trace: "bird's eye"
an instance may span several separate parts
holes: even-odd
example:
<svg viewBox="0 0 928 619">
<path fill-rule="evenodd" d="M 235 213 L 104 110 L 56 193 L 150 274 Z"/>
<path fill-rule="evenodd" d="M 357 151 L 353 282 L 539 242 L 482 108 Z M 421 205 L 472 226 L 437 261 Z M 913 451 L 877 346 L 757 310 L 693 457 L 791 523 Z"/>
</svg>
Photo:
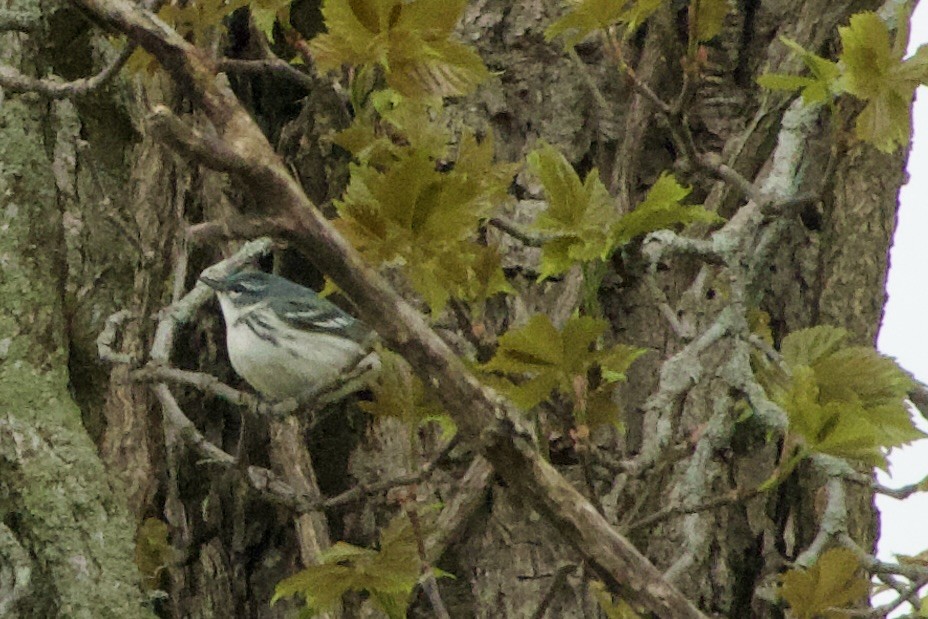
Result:
<svg viewBox="0 0 928 619">
<path fill-rule="evenodd" d="M 229 296 L 235 298 L 240 296 L 245 290 L 244 286 L 240 284 L 234 284 L 229 287 L 227 292 Z"/>
</svg>

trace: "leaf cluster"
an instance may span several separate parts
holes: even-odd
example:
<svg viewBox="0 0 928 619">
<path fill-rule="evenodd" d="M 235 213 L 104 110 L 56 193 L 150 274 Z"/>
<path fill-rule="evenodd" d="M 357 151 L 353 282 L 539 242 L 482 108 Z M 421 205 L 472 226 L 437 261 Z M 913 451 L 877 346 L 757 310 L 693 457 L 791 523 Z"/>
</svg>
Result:
<svg viewBox="0 0 928 619">
<path fill-rule="evenodd" d="M 470 131 L 460 135 L 453 167 L 440 166 L 433 149 L 437 138 L 433 132 L 424 129 L 421 136 L 428 144 L 391 145 L 370 132 L 371 139 L 355 134 L 351 146 L 369 160 L 351 167 L 351 178 L 345 194 L 336 204 L 339 216 L 334 224 L 372 264 L 403 266 L 414 288 L 425 300 L 434 315 L 438 315 L 451 298 L 480 302 L 499 292 L 513 292 L 500 267 L 500 258 L 495 248 L 474 242 L 474 235 L 493 207 L 507 198 L 508 186 L 517 166 L 495 163 L 493 141 L 488 137 L 479 143 Z M 349 139 L 342 134 L 342 143 Z"/>
<path fill-rule="evenodd" d="M 907 144 L 911 133 L 910 118 L 910 106 L 917 85 L 928 83 L 928 46 L 921 46 L 911 58 L 904 59 L 909 30 L 901 28 L 893 41 L 886 23 L 874 12 L 862 12 L 852 16 L 849 25 L 839 28 L 842 47 L 838 62 L 830 61 L 804 49 L 796 42 L 783 38 L 784 42 L 800 56 L 812 75 L 808 77 L 783 74 L 766 74 L 757 79 L 760 86 L 776 90 L 801 91 L 805 103 L 830 103 L 841 94 L 848 94 L 867 103 L 857 118 L 855 130 L 858 138 L 870 143 L 883 152 L 891 152 Z M 909 15 L 903 15 L 902 23 L 907 23 Z"/>
<path fill-rule="evenodd" d="M 325 71 L 337 69 L 346 64 L 359 68 L 381 67 L 389 87 L 409 98 L 466 95 L 490 75 L 476 51 L 450 38 L 466 4 L 466 0 L 325 0 L 321 8 L 328 32 L 317 36 L 309 44 L 319 70 Z"/>
<path fill-rule="evenodd" d="M 719 221 L 719 217 L 700 206 L 682 204 L 690 190 L 682 186 L 669 174 L 662 175 L 634 211 L 624 215 L 619 214 L 596 169 L 591 170 L 583 181 L 563 155 L 551 145 L 543 144 L 528 156 L 529 169 L 541 179 L 549 206 L 534 222 L 535 229 L 545 234 L 548 239 L 543 245 L 539 280 L 563 273 L 575 264 L 607 259 L 617 248 L 646 233 L 676 225 L 686 225 L 699 221 L 713 223 Z"/>
<path fill-rule="evenodd" d="M 608 327 L 605 320 L 584 316 L 570 318 L 561 330 L 557 330 L 546 315 L 533 315 L 525 326 L 511 330 L 500 337 L 498 349 L 492 358 L 480 368 L 484 371 L 500 373 L 505 376 L 523 378 L 518 382 L 507 379 L 493 384 L 508 396 L 518 406 L 527 410 L 536 406 L 556 391 L 574 401 L 574 412 L 577 423 L 591 426 L 620 423 L 620 412 L 617 405 L 612 401 L 610 385 L 626 379 L 625 373 L 633 362 L 647 350 L 620 344 L 603 350 L 597 349 L 596 343 Z M 601 384 L 593 390 L 588 389 L 588 375 L 595 367 L 601 372 Z"/>
<path fill-rule="evenodd" d="M 825 325 L 793 332 L 784 338 L 781 348 L 785 368 L 768 365 L 759 370 L 759 377 L 771 399 L 786 411 L 790 424 L 790 432 L 801 437 L 807 450 L 861 461 L 870 465 L 885 468 L 887 464 L 885 450 L 925 437 L 913 424 L 904 400 L 913 384 L 912 378 L 893 361 L 869 347 L 843 347 L 847 331 Z"/>
<path fill-rule="evenodd" d="M 869 582 L 859 572 L 860 564 L 853 552 L 842 547 L 825 551 L 811 568 L 789 570 L 781 576 L 782 583 L 779 594 L 789 604 L 792 616 L 798 619 L 813 619 L 821 617 L 828 619 L 838 619 L 848 616 L 848 608 L 866 596 L 870 588 Z"/>
<path fill-rule="evenodd" d="M 415 531 L 405 514 L 399 514 L 381 532 L 379 549 L 364 548 L 340 541 L 321 553 L 319 565 L 310 566 L 277 584 L 272 602 L 293 595 L 300 595 L 305 599 L 307 617 L 335 609 L 346 592 L 353 591 L 368 594 L 374 605 L 393 619 L 404 619 L 409 597 L 421 576 Z M 445 575 L 436 571 L 437 576 Z"/>
</svg>

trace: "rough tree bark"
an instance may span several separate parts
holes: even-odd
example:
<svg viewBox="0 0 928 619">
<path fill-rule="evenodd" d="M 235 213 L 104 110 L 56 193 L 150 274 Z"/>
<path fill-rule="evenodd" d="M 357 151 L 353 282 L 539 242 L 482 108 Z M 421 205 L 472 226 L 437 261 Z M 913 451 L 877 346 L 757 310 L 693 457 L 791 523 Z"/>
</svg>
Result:
<svg viewBox="0 0 928 619">
<path fill-rule="evenodd" d="M 169 595 L 151 603 L 159 615 L 174 617 L 283 617 L 294 607 L 268 604 L 276 583 L 305 564 L 333 538 L 367 545 L 395 506 L 378 495 L 302 516 L 253 490 L 237 468 L 206 461 L 173 428 L 147 385 L 130 381 L 131 368 L 100 363 L 94 342 L 108 315 L 124 307 L 133 317 L 121 333 L 121 350 L 142 359 L 155 335 L 155 313 L 192 285 L 197 272 L 238 246 L 221 235 L 188 239 L 187 227 L 209 221 L 243 229 L 241 213 L 286 214 L 286 197 L 274 190 L 255 196 L 230 165 L 227 175 L 208 170 L 168 149 L 151 109 L 164 105 L 200 129 L 216 123 L 219 94 L 160 73 L 127 78 L 74 102 L 8 94 L 3 104 L 1 267 L 0 397 L 3 488 L 3 585 L 13 616 L 144 616 L 131 559 L 131 516 L 166 521 L 176 553 L 152 583 Z M 714 498 L 755 487 L 773 473 L 779 452 L 759 427 L 734 423 L 740 414 L 732 377 L 748 363 L 742 349 L 722 338 L 694 348 L 730 302 L 730 273 L 692 258 L 667 257 L 653 278 L 645 277 L 637 247 L 616 256 L 596 295 L 610 322 L 612 339 L 654 349 L 634 365 L 620 397 L 628 430 L 593 435 L 598 456 L 589 481 L 552 415 L 547 428 L 554 468 L 590 498 L 672 585 L 705 614 L 733 617 L 782 617 L 773 594 L 776 574 L 814 541 L 823 512 L 823 479 L 802 472 L 775 491 L 689 513 L 659 515 L 670 507 L 690 511 Z M 771 244 L 742 249 L 754 272 L 745 301 L 768 312 L 775 338 L 816 323 L 843 326 L 858 343 L 874 343 L 884 300 L 883 284 L 906 154 L 886 155 L 846 137 L 854 115 L 835 121 L 823 110 L 800 110 L 787 96 L 762 92 L 753 81 L 763 71 L 795 72 L 800 65 L 777 38 L 785 35 L 826 56 L 835 48 L 836 30 L 852 13 L 879 8 L 877 1 L 744 1 L 729 15 L 723 33 L 708 45 L 708 72 L 692 91 L 688 116 L 698 147 L 779 196 L 815 195 L 813 204 L 768 226 Z M 473 95 L 451 105 L 452 122 L 495 134 L 499 159 L 518 162 L 542 139 L 556 145 L 581 173 L 596 167 L 625 211 L 679 158 L 652 103 L 615 69 L 599 44 L 584 43 L 573 58 L 541 34 L 561 10 L 554 1 L 473 0 L 459 30 L 497 73 Z M 455 448 L 417 493 L 439 497 L 454 515 L 441 520 L 430 560 L 457 578 L 439 583 L 451 617 L 595 617 L 601 614 L 589 583 L 610 573 L 578 525 L 518 486 L 529 461 L 520 452 L 529 448 L 496 423 L 481 437 L 477 423 L 498 420 L 501 405 L 463 428 L 469 448 Z M 349 402 L 310 430 L 295 421 L 271 422 L 189 389 L 176 395 L 182 408 L 209 441 L 248 464 L 271 469 L 306 494 L 333 494 L 407 473 L 408 430 L 388 421 L 373 423 Z M 351 122 L 342 97 L 330 79 L 230 73 L 227 79 L 315 204 L 326 206 L 346 184 L 348 157 L 323 137 Z M 17 3 L 31 28 L 2 34 L 3 56 L 28 75 L 89 76 L 116 55 L 92 24 L 121 27 L 103 3 L 79 2 L 91 22 L 69 5 Z M 539 310 L 566 321 L 583 295 L 578 272 L 541 285 L 534 284 L 538 252 L 502 235 L 508 272 L 521 295 L 490 311 L 486 324 L 499 333 Z M 668 1 L 626 51 L 638 76 L 666 101 L 681 89 L 685 10 Z M 195 325 L 181 327 L 173 360 L 177 367 L 202 369 L 238 385 L 225 361 L 218 314 L 202 311 Z M 302 254 L 280 253 L 283 274 L 316 285 L 323 267 L 349 294 L 366 288 L 303 232 L 312 226 L 284 222 L 279 229 Z M 732 185 L 691 171 L 693 199 L 729 218 L 747 202 Z M 853 490 L 849 502 L 849 531 L 865 549 L 874 543 L 876 527 L 869 491 Z M 683 353 L 691 380 L 667 403 L 654 402 L 666 359 Z M 258 47 L 238 15 L 216 50 L 248 58 Z M 542 196 L 531 178 L 518 176 L 512 220 L 527 221 Z M 294 5 L 293 19 L 309 38 L 319 23 L 317 1 Z M 775 177 L 784 164 L 773 157 L 795 139 L 791 179 Z M 134 36 L 157 55 L 155 37 L 137 28 Z M 312 465 L 295 479 L 292 465 L 311 455 Z M 378 327 L 374 309 L 357 299 L 363 316 Z M 477 455 L 478 437 L 497 474 Z M 360 600 L 347 601 L 346 614 L 360 613 Z M 441 447 L 430 435 L 425 461 Z M 423 595 L 413 612 L 432 613 Z M 660 308 L 671 307 L 677 329 Z M 408 343 L 405 333 L 382 334 Z M 684 608 L 664 616 L 690 616 Z"/>
</svg>

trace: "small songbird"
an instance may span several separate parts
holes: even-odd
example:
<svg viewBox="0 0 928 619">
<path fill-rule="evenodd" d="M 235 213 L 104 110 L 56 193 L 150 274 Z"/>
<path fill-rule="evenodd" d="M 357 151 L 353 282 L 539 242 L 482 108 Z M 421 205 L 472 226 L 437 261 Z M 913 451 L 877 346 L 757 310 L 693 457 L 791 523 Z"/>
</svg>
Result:
<svg viewBox="0 0 928 619">
<path fill-rule="evenodd" d="M 233 369 L 260 393 L 269 398 L 279 400 L 315 393 L 337 382 L 344 373 L 353 369 L 371 352 L 376 336 L 371 329 L 310 289 L 278 276 L 256 271 L 241 271 L 222 278 L 200 277 L 201 281 L 215 290 L 223 313 L 227 329 L 227 350 Z"/>
</svg>

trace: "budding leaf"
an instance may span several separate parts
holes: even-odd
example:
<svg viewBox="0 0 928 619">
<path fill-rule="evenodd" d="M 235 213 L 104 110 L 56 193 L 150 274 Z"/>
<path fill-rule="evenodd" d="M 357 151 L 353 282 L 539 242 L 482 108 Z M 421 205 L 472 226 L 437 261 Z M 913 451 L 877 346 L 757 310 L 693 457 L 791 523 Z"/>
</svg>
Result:
<svg viewBox="0 0 928 619">
<path fill-rule="evenodd" d="M 663 0 L 580 0 L 563 16 L 546 29 L 545 38 L 549 41 L 563 35 L 565 47 L 572 47 L 597 30 L 605 30 L 615 24 L 625 25 L 626 35 L 633 33 L 652 14 L 659 8 Z"/>
<path fill-rule="evenodd" d="M 594 344 L 607 328 L 607 321 L 584 316 L 570 318 L 561 330 L 557 330 L 546 315 L 538 314 L 531 317 L 525 326 L 509 331 L 499 338 L 499 346 L 494 356 L 480 368 L 487 372 L 497 372 L 508 376 L 525 378 L 519 383 L 498 382 L 497 386 L 522 408 L 530 409 L 549 397 L 554 390 L 567 397 L 578 398 L 576 387 L 579 378 L 585 380 L 590 369 L 596 366 L 609 376 L 605 383 L 624 380 L 624 373 L 633 361 L 645 351 L 620 344 L 605 351 L 595 351 Z M 616 409 L 603 400 L 600 392 L 595 399 L 597 419 L 605 423 L 615 423 Z"/>
<path fill-rule="evenodd" d="M 565 272 L 578 261 L 583 262 L 600 259 L 609 255 L 613 247 L 608 231 L 618 217 L 612 199 L 602 182 L 596 169 L 591 170 L 583 182 L 565 157 L 554 147 L 545 143 L 527 157 L 530 170 L 538 176 L 544 186 L 548 207 L 536 220 L 534 226 L 538 230 L 553 237 L 542 246 L 542 259 L 539 280 Z"/>
<path fill-rule="evenodd" d="M 786 37 L 780 37 L 781 42 L 798 54 L 812 75 L 811 77 L 802 77 L 785 74 L 763 74 L 756 81 L 763 87 L 775 90 L 785 90 L 789 91 L 800 90 L 805 103 L 826 103 L 841 92 L 838 82 L 841 72 L 838 64 L 808 51 L 796 42 Z"/>
<path fill-rule="evenodd" d="M 710 223 L 722 221 L 720 217 L 701 206 L 687 205 L 682 203 L 691 190 L 681 186 L 672 175 L 664 173 L 654 184 L 643 201 L 630 213 L 623 215 L 610 231 L 614 245 L 624 245 L 636 237 L 659 229 L 668 228 L 678 224 L 687 225 L 700 221 Z"/>
<path fill-rule="evenodd" d="M 690 0 L 696 3 L 696 12 L 697 25 L 696 32 L 697 40 L 701 42 L 708 41 L 718 35 L 721 31 L 724 24 L 724 20 L 731 8 L 728 0 Z"/>
<path fill-rule="evenodd" d="M 346 592 L 353 591 L 369 594 L 375 606 L 392 618 L 404 618 L 410 594 L 418 583 L 421 573 L 421 567 L 414 530 L 404 514 L 393 519 L 382 532 L 379 550 L 364 548 L 343 542 L 338 542 L 320 554 L 320 564 L 308 567 L 276 585 L 272 603 L 284 597 L 299 595 L 304 597 L 307 610 L 314 615 L 334 609 Z"/>
<path fill-rule="evenodd" d="M 798 619 L 814 619 L 820 617 L 828 619 L 838 619 L 847 616 L 849 608 L 869 592 L 869 583 L 859 572 L 860 564 L 853 552 L 842 547 L 825 551 L 813 566 L 807 569 L 796 569 L 787 571 L 782 577 L 781 596 L 789 604 L 792 616 Z"/>
<path fill-rule="evenodd" d="M 891 152 L 907 144 L 911 133 L 910 118 L 910 108 L 916 87 L 928 77 L 925 52 L 917 53 L 912 59 L 902 61 L 902 50 L 894 50 L 887 25 L 876 13 L 865 12 L 852 15 L 849 26 L 838 28 L 843 47 L 840 59 L 846 68 L 842 77 L 842 86 L 845 91 L 868 103 L 856 120 L 856 133 L 859 138 L 871 143 L 883 152 Z"/>
<path fill-rule="evenodd" d="M 322 10 L 328 32 L 315 37 L 309 44 L 318 67 L 324 71 L 338 69 L 343 63 L 359 67 L 378 65 L 383 68 L 389 86 L 408 98 L 466 95 L 490 74 L 475 50 L 449 38 L 466 4 L 466 0 L 416 0 L 409 2 L 401 0 L 324 0 Z"/>
<path fill-rule="evenodd" d="M 390 417 L 398 419 L 412 427 L 417 427 L 431 421 L 436 421 L 444 428 L 450 429 L 454 426 L 450 417 L 432 392 L 426 389 L 419 378 L 412 373 L 411 369 L 401 357 L 389 351 L 384 350 L 379 352 L 381 367 L 376 380 L 370 386 L 373 396 L 373 401 L 358 403 L 361 408 L 376 417 Z"/>
<path fill-rule="evenodd" d="M 376 146 L 380 153 L 378 160 L 386 169 L 382 170 L 372 164 L 352 166 L 349 185 L 342 199 L 335 203 L 340 217 L 333 222 L 372 264 L 405 265 L 413 287 L 426 301 L 436 317 L 451 297 L 469 300 L 482 299 L 509 290 L 498 261 L 494 262 L 495 251 L 474 242 L 474 235 L 481 222 L 499 201 L 504 200 L 515 165 L 494 163 L 492 141 L 488 138 L 479 144 L 472 134 L 466 133 L 460 137 L 455 165 L 449 171 L 440 171 L 431 153 L 412 147 L 393 150 Z M 343 136 L 365 149 L 365 133 Z"/>
<path fill-rule="evenodd" d="M 801 437 L 811 451 L 857 460 L 882 468 L 887 466 L 885 451 L 925 437 L 913 424 L 904 400 L 913 384 L 912 378 L 893 361 L 869 347 L 842 347 L 847 331 L 833 327 L 819 326 L 790 333 L 782 342 L 781 351 L 788 375 L 776 367 L 766 366 L 758 372 L 760 381 L 772 399 L 786 411 L 790 424 L 790 431 Z"/>
</svg>

